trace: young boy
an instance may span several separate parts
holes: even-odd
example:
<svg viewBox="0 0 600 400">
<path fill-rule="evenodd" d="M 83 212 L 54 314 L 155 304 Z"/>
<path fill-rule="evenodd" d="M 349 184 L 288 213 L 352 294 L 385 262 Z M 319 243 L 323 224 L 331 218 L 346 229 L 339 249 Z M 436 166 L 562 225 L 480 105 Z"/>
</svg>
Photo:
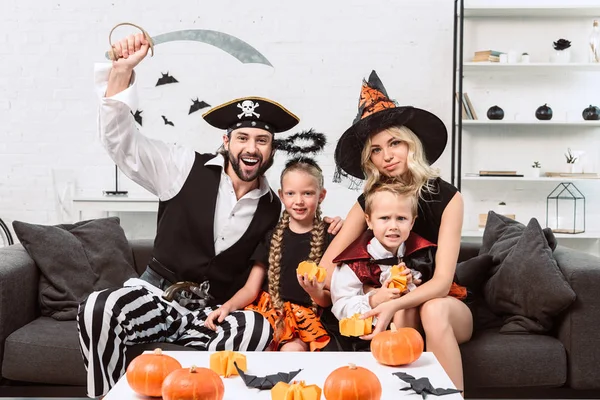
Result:
<svg viewBox="0 0 600 400">
<path fill-rule="evenodd" d="M 409 290 L 416 288 L 414 284 L 432 278 L 435 253 L 435 245 L 411 231 L 417 216 L 417 195 L 404 185 L 396 183 L 388 183 L 375 185 L 366 195 L 365 208 L 365 218 L 369 229 L 337 257 L 333 261 L 344 264 L 334 270 L 331 287 L 332 312 L 339 320 L 351 317 L 355 314 L 362 314 L 382 303 L 399 297 Z M 391 271 L 393 265 L 406 266 L 401 273 L 407 275 L 408 289 L 402 294 L 399 289 L 387 287 L 391 280 Z"/>
</svg>

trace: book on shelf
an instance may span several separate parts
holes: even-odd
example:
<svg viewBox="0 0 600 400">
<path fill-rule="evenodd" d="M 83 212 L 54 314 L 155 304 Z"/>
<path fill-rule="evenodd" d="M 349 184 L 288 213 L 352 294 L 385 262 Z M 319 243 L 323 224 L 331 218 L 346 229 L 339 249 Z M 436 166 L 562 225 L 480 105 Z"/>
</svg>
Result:
<svg viewBox="0 0 600 400">
<path fill-rule="evenodd" d="M 463 93 L 464 99 L 466 102 L 467 107 L 470 112 L 472 116 L 472 119 L 476 120 L 478 119 L 474 108 L 469 97 L 467 93 L 465 93 L 467 92 Z"/>
<path fill-rule="evenodd" d="M 524 176 L 522 175 L 518 175 L 516 171 L 502 171 L 484 170 L 480 170 L 479 172 L 479 176 Z"/>
<path fill-rule="evenodd" d="M 476 57 L 479 56 L 493 56 L 498 57 L 505 52 L 490 50 L 484 50 L 482 51 L 475 51 L 474 53 Z"/>
<path fill-rule="evenodd" d="M 462 102 L 460 99 L 459 93 L 456 93 L 455 96 L 457 100 L 459 107 L 462 107 L 462 120 L 476 120 L 477 118 L 474 108 L 469 97 L 467 93 L 462 93 Z"/>
<path fill-rule="evenodd" d="M 504 52 L 490 50 L 486 50 L 484 51 L 477 51 L 474 53 L 474 57 L 472 59 L 473 62 L 499 62 L 500 60 L 500 56 Z"/>
<path fill-rule="evenodd" d="M 477 57 L 473 57 L 471 61 L 474 62 L 498 62 L 500 61 L 500 57 L 498 56 L 475 56 Z"/>
<path fill-rule="evenodd" d="M 462 120 L 467 120 L 472 119 L 470 115 L 467 112 L 467 106 L 465 102 L 460 100 L 460 98 L 459 93 L 456 93 L 455 95 L 455 99 L 456 97 L 458 107 L 462 109 L 461 110 Z"/>
</svg>

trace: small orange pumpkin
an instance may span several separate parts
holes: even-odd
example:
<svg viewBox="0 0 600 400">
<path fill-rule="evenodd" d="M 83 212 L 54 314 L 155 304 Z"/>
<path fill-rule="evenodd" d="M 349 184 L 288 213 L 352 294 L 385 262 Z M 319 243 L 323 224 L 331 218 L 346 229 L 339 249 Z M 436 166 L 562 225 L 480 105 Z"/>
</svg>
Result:
<svg viewBox="0 0 600 400">
<path fill-rule="evenodd" d="M 382 387 L 380 382 L 376 375 L 371 371 L 365 368 L 357 366 L 354 363 L 347 366 L 341 367 L 331 372 L 324 383 L 323 392 L 326 400 L 380 400 L 382 393 Z"/>
<path fill-rule="evenodd" d="M 180 363 L 173 357 L 163 354 L 161 349 L 157 347 L 152 354 L 142 354 L 133 359 L 126 370 L 126 379 L 133 391 L 141 395 L 155 397 L 161 396 L 161 390 L 164 379 L 173 371 L 182 367 Z"/>
<path fill-rule="evenodd" d="M 370 346 L 371 352 L 376 360 L 382 364 L 392 366 L 398 366 L 412 363 L 420 357 L 424 349 L 424 342 L 420 333 L 412 327 L 406 327 L 397 329 L 392 322 L 391 329 L 377 334 L 372 340 Z"/>
<path fill-rule="evenodd" d="M 222 380 L 217 373 L 208 368 L 192 366 L 192 367 L 178 369 L 172 372 L 164 381 L 162 388 L 162 396 L 163 400 L 222 400 L 224 396 L 224 385 Z"/>
</svg>

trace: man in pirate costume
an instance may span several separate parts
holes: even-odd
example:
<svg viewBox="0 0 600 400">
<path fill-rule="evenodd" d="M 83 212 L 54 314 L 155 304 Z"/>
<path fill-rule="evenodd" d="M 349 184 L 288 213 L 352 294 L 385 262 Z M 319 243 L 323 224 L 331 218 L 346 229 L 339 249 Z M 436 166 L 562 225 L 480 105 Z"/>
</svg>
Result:
<svg viewBox="0 0 600 400">
<path fill-rule="evenodd" d="M 298 117 L 274 101 L 255 97 L 237 99 L 213 108 L 203 116 L 208 123 L 227 132 L 223 137 L 223 146 L 219 154 L 199 154 L 190 149 L 147 138 L 138 131 L 130 111 L 135 108 L 136 79 L 133 69 L 147 54 L 148 46 L 140 35 L 122 40 L 115 48 L 122 58 L 110 65 L 96 66 L 95 79 L 100 98 L 99 127 L 101 140 L 113 160 L 126 175 L 159 198 L 157 230 L 151 261 L 143 276 L 125 282 L 124 287 L 94 292 L 80 306 L 78 316 L 81 349 L 88 375 L 88 396 L 93 397 L 104 395 L 125 371 L 127 346 L 153 342 L 169 342 L 205 350 L 261 351 L 268 347 L 272 337 L 272 327 L 259 313 L 252 311 L 235 311 L 228 315 L 215 331 L 204 326 L 204 321 L 214 308 L 230 299 L 244 284 L 250 273 L 250 258 L 268 230 L 273 228 L 279 219 L 281 204 L 263 174 L 272 165 L 274 150 L 273 134 L 289 130 L 299 122 Z"/>
</svg>

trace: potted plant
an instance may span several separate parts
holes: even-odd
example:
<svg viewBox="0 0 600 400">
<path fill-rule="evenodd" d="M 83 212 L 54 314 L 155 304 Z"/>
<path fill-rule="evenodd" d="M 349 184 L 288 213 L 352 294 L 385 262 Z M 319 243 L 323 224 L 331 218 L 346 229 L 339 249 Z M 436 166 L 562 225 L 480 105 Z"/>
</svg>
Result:
<svg viewBox="0 0 600 400">
<path fill-rule="evenodd" d="M 562 38 L 552 44 L 555 51 L 554 56 L 554 63 L 570 63 L 570 52 L 571 42 L 568 40 Z"/>
<path fill-rule="evenodd" d="M 540 177 L 541 165 L 539 161 L 534 161 L 532 165 L 532 177 Z"/>
<path fill-rule="evenodd" d="M 529 63 L 530 61 L 530 55 L 526 52 L 521 54 L 521 63 Z"/>
<path fill-rule="evenodd" d="M 568 148 L 568 153 L 565 154 L 567 165 L 567 172 L 569 173 L 573 173 L 574 168 L 574 164 L 575 164 L 578 158 L 573 155 L 570 148 Z"/>
</svg>

